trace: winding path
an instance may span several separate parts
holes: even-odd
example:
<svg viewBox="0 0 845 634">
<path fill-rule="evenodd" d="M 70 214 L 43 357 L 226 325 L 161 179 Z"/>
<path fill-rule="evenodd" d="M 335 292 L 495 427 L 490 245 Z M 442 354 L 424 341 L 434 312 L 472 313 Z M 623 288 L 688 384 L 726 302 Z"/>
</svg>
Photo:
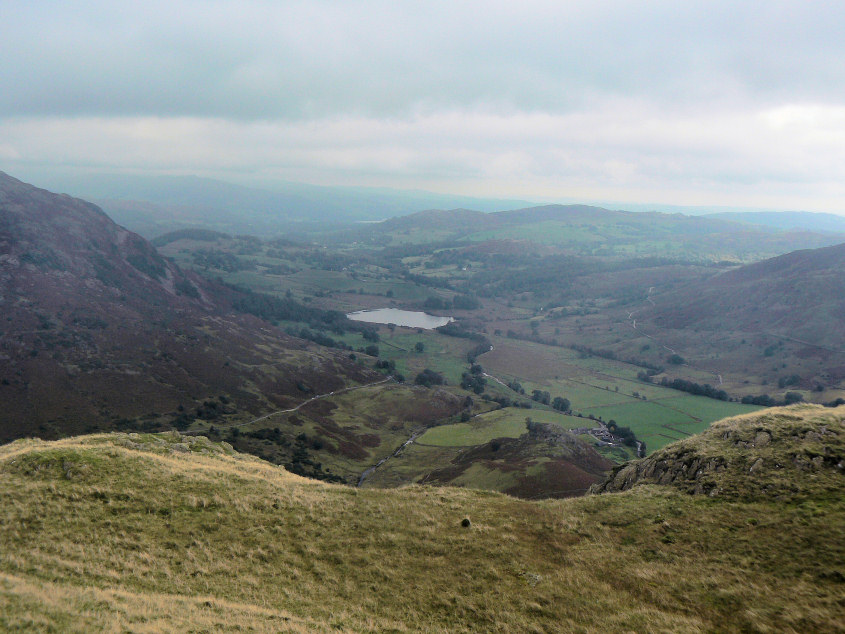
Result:
<svg viewBox="0 0 845 634">
<path fill-rule="evenodd" d="M 315 401 L 347 392 L 368 388 L 383 384 L 393 380 L 392 376 L 382 380 L 368 384 L 353 386 L 334 391 L 324 394 L 316 395 L 292 408 L 274 411 L 256 418 L 248 421 L 220 426 L 215 428 L 219 430 L 228 429 L 247 426 L 278 415 L 294 412 Z M 209 432 L 207 430 L 197 430 L 181 432 L 185 434 L 200 434 Z"/>
<path fill-rule="evenodd" d="M 637 320 L 634 316 L 640 311 L 628 311 L 627 319 L 631 322 L 632 328 L 637 331 L 640 335 L 644 336 L 660 345 L 666 350 L 674 354 L 679 354 L 676 350 L 660 342 L 654 336 L 644 333 L 637 325 Z M 651 297 L 652 292 L 654 292 L 655 287 L 651 286 L 647 291 L 646 300 L 651 303 L 652 307 L 657 305 Z M 715 377 L 718 381 L 720 386 L 723 385 L 722 375 L 714 371 L 704 370 Z M 692 367 L 688 362 L 684 362 L 682 365 L 692 368 Z"/>
</svg>

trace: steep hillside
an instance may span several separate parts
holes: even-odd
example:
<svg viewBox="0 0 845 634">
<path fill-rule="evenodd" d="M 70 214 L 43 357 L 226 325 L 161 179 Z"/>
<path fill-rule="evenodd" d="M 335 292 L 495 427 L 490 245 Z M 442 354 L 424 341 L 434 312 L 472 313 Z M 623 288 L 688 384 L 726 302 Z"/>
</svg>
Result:
<svg viewBox="0 0 845 634">
<path fill-rule="evenodd" d="M 0 359 L 0 440 L 34 434 L 48 438 L 95 429 L 186 426 L 194 419 L 249 418 L 267 411 L 297 404 L 312 393 L 322 393 L 383 378 L 351 362 L 345 355 L 288 336 L 259 319 L 231 313 L 233 294 L 171 264 L 143 239 L 112 222 L 100 209 L 89 203 L 36 188 L 0 173 Z"/>
<path fill-rule="evenodd" d="M 640 484 L 625 492 L 562 501 L 528 502 L 493 493 L 415 486 L 397 490 L 362 490 L 305 480 L 258 459 L 234 453 L 229 446 L 174 434 L 113 434 L 52 441 L 21 440 L 0 449 L 0 629 L 54 631 L 137 630 L 451 632 L 579 631 L 766 632 L 842 631 L 845 570 L 845 507 L 840 473 L 795 469 L 781 474 L 796 485 L 787 500 L 763 494 L 750 501 L 742 495 L 690 495 L 670 486 Z M 746 442 L 745 429 L 773 437 L 769 445 L 741 447 L 751 465 L 767 447 L 779 446 L 779 431 L 789 424 L 817 434 L 798 443 L 823 453 L 840 451 L 845 408 L 835 410 L 795 409 L 724 424 Z M 698 438 L 700 452 L 736 451 L 741 448 L 716 436 Z"/>
<path fill-rule="evenodd" d="M 815 345 L 841 351 L 845 333 L 845 243 L 824 248 L 797 251 L 742 267 L 687 286 L 657 299 L 655 309 L 642 313 L 641 318 L 651 319 L 658 327 L 678 329 L 701 328 L 711 330 L 727 329 L 751 332 L 772 332 Z"/>
</svg>

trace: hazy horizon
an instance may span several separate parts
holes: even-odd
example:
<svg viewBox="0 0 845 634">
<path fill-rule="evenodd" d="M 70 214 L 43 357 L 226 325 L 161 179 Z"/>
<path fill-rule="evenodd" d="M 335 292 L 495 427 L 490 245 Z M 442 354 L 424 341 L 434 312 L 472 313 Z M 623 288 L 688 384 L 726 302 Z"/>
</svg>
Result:
<svg viewBox="0 0 845 634">
<path fill-rule="evenodd" d="M 101 172 L 155 175 L 193 174 L 266 190 L 283 181 L 332 186 L 374 187 L 493 199 L 685 208 L 797 210 L 845 213 L 845 70 L 842 66 L 845 7 L 795 2 L 601 3 L 493 3 L 283 2 L 198 3 L 179 1 L 138 4 L 98 2 L 18 4 L 5 8 L 0 75 L 0 168 L 18 178 L 50 173 L 68 176 Z"/>
</svg>

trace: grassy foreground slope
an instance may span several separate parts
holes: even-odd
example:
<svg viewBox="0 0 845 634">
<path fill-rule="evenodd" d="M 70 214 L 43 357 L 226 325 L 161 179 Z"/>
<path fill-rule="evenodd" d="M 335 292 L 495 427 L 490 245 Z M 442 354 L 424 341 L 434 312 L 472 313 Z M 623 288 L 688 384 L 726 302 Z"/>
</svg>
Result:
<svg viewBox="0 0 845 634">
<path fill-rule="evenodd" d="M 766 457 L 756 473 L 773 467 L 776 479 L 792 482 L 787 496 L 726 487 L 711 495 L 691 495 L 674 486 L 632 483 L 629 491 L 561 501 L 528 502 L 493 493 L 417 486 L 394 490 L 363 490 L 302 479 L 257 458 L 235 453 L 226 445 L 169 433 L 93 435 L 50 442 L 22 439 L 0 449 L 0 629 L 53 631 L 130 630 L 387 631 L 688 631 L 841 631 L 845 622 L 845 512 L 842 470 L 845 408 L 800 407 L 740 417 L 716 426 L 723 431 L 756 429 L 754 437 L 770 428 L 800 428 L 805 432 L 782 444 L 772 432 L 766 451 L 815 451 L 831 459 L 786 462 Z M 732 460 L 748 460 L 758 448 L 751 444 L 727 456 L 726 473 L 737 475 Z"/>
</svg>

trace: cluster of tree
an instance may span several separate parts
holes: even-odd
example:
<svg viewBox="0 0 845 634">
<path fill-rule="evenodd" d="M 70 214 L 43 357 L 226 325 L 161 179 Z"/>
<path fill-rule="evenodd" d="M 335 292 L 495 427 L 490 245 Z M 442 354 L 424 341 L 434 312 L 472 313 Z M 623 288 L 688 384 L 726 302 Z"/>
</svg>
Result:
<svg viewBox="0 0 845 634">
<path fill-rule="evenodd" d="M 778 341 L 778 342 L 769 346 L 765 348 L 763 353 L 765 357 L 770 357 L 774 355 L 778 350 L 784 347 L 783 341 Z"/>
<path fill-rule="evenodd" d="M 341 271 L 367 265 L 371 263 L 370 259 L 365 253 L 357 252 L 353 255 L 349 255 L 335 251 L 331 251 L 321 248 L 309 248 L 305 249 L 299 249 L 286 253 L 285 255 L 295 261 L 301 262 L 309 267 L 321 270 L 336 271 Z"/>
<path fill-rule="evenodd" d="M 339 342 L 327 335 L 319 331 L 315 332 L 305 327 L 298 329 L 294 327 L 286 328 L 286 332 L 292 336 L 308 340 L 323 346 L 336 348 L 349 349 L 343 342 Z"/>
<path fill-rule="evenodd" d="M 463 372 L 462 377 L 461 386 L 463 389 L 470 390 L 477 394 L 481 394 L 484 390 L 486 386 L 486 380 L 483 375 L 483 367 L 474 363 L 471 367 L 469 372 Z"/>
<path fill-rule="evenodd" d="M 323 440 L 318 437 L 309 438 L 305 433 L 299 434 L 292 442 L 278 427 L 270 429 L 268 428 L 251 431 L 241 431 L 237 426 L 229 429 L 225 438 L 237 451 L 257 455 L 271 462 L 284 465 L 287 470 L 306 477 L 331 482 L 346 483 L 344 478 L 324 470 L 322 464 L 311 454 L 312 450 L 320 451 L 324 445 Z M 209 438 L 215 440 L 224 439 L 220 431 L 212 426 L 207 433 Z M 270 455 L 257 450 L 259 446 L 264 446 L 267 441 L 275 445 L 275 449 Z M 255 441 L 259 441 L 260 445 L 256 445 Z"/>
<path fill-rule="evenodd" d="M 305 244 L 301 242 L 287 238 L 281 237 L 277 237 L 266 241 L 266 245 L 280 249 L 289 248 L 305 248 Z"/>
<path fill-rule="evenodd" d="M 481 262 L 481 266 L 474 267 L 471 276 L 465 283 L 467 290 L 482 297 L 508 296 L 529 291 L 535 293 L 565 293 L 571 285 L 570 280 L 577 275 L 587 272 L 588 266 L 585 261 L 569 256 L 556 256 L 540 257 L 535 254 L 518 254 L 486 253 L 477 251 L 472 253 L 472 259 Z M 444 263 L 460 264 L 468 259 L 465 253 L 441 252 L 435 255 L 438 261 Z"/>
<path fill-rule="evenodd" d="M 283 435 L 279 427 L 273 428 L 266 428 L 249 431 L 244 432 L 244 435 L 258 440 L 266 440 L 282 446 L 289 446 L 290 442 L 288 438 Z"/>
<path fill-rule="evenodd" d="M 440 373 L 427 368 L 415 376 L 415 384 L 426 387 L 430 387 L 434 385 L 441 385 L 445 383 L 444 376 Z"/>
<path fill-rule="evenodd" d="M 516 380 L 513 380 L 507 383 L 507 387 L 516 392 L 520 394 L 525 394 L 525 391 L 522 385 Z"/>
<path fill-rule="evenodd" d="M 474 363 L 480 355 L 490 351 L 492 348 L 491 342 L 485 337 L 477 344 L 467 352 L 467 362 Z"/>
<path fill-rule="evenodd" d="M 800 392 L 790 391 L 785 394 L 783 400 L 779 401 L 766 394 L 756 396 L 746 395 L 740 400 L 744 404 L 757 405 L 767 407 L 782 406 L 789 405 L 803 401 L 803 396 Z"/>
<path fill-rule="evenodd" d="M 552 404 L 552 408 L 559 411 L 563 412 L 567 412 L 571 410 L 571 404 L 569 400 L 562 397 L 558 396 L 553 399 Z"/>
<path fill-rule="evenodd" d="M 552 399 L 549 392 L 536 389 L 532 391 L 531 399 L 545 405 L 549 405 L 554 409 L 558 411 L 565 412 L 570 411 L 571 407 L 571 403 L 568 399 L 558 396 Z"/>
<path fill-rule="evenodd" d="M 243 234 L 234 236 L 235 243 L 233 246 L 239 255 L 254 255 L 259 253 L 263 250 L 264 244 L 262 239 L 256 236 Z"/>
<path fill-rule="evenodd" d="M 487 352 L 492 348 L 492 344 L 488 338 L 482 334 L 473 332 L 466 329 L 453 322 L 437 328 L 439 333 L 449 336 L 468 339 L 477 342 L 467 353 L 467 363 L 474 364 L 478 356 Z"/>
<path fill-rule="evenodd" d="M 611 350 L 601 349 L 595 349 L 588 346 L 576 344 L 570 344 L 570 348 L 583 354 L 620 361 L 648 369 L 652 370 L 656 373 L 660 373 L 665 369 L 664 367 L 644 360 L 633 358 L 620 358 L 616 353 Z"/>
<path fill-rule="evenodd" d="M 536 297 L 557 297 L 561 300 L 572 295 L 573 289 L 571 281 L 582 275 L 616 271 L 643 267 L 648 268 L 678 263 L 678 260 L 657 257 L 628 260 L 586 258 L 568 255 L 554 255 L 542 256 L 534 252 L 516 253 L 492 253 L 482 249 L 464 249 L 439 250 L 431 256 L 431 261 L 438 266 L 455 265 L 460 266 L 470 260 L 481 264 L 470 269 L 470 277 L 463 283 L 463 289 L 482 297 L 504 297 L 529 292 Z M 635 293 L 630 293 L 630 298 L 643 296 L 640 289 Z"/>
<path fill-rule="evenodd" d="M 527 409 L 531 409 L 532 407 L 531 402 L 527 400 L 523 401 L 512 399 L 505 395 L 494 395 L 485 399 L 499 404 L 500 408 L 513 407 L 517 407 Z M 484 398 L 485 394 L 481 397 Z"/>
<path fill-rule="evenodd" d="M 435 329 L 441 334 L 458 338 L 463 338 L 478 341 L 487 339 L 482 334 L 473 332 L 462 327 L 456 322 L 451 322 Z"/>
<path fill-rule="evenodd" d="M 324 471 L 320 462 L 318 462 L 310 455 L 309 448 L 318 450 L 322 448 L 322 441 L 315 439 L 309 442 L 308 437 L 303 433 L 296 437 L 290 460 L 285 466 L 287 470 L 298 475 L 331 482 L 345 483 L 345 478 Z"/>
<path fill-rule="evenodd" d="M 232 294 L 231 301 L 232 308 L 237 311 L 254 315 L 271 322 L 290 321 L 305 323 L 314 329 L 326 329 L 338 334 L 349 332 L 359 332 L 369 341 L 377 342 L 379 338 L 376 329 L 366 323 L 350 320 L 341 312 L 316 308 L 305 305 L 288 296 L 282 298 L 258 292 L 239 286 L 228 286 Z"/>
<path fill-rule="evenodd" d="M 552 338 L 543 338 L 534 330 L 529 334 L 520 333 L 512 329 L 508 329 L 506 335 L 508 338 L 525 341 L 529 341 L 551 346 L 560 346 L 560 342 L 556 339 Z"/>
<path fill-rule="evenodd" d="M 218 249 L 204 249 L 190 253 L 194 266 L 202 268 L 206 270 L 212 269 L 230 272 L 254 269 L 254 265 L 251 261 L 244 260 L 229 252 Z"/>
<path fill-rule="evenodd" d="M 400 275 L 407 281 L 422 286 L 433 288 L 441 288 L 446 289 L 451 288 L 451 284 L 448 279 L 432 276 L 428 276 L 412 273 L 409 271 L 405 271 Z"/>
<path fill-rule="evenodd" d="M 671 380 L 664 376 L 660 384 L 665 387 L 668 387 L 695 395 L 700 395 L 719 400 L 725 401 L 729 401 L 729 395 L 723 390 L 719 390 L 708 384 L 700 384 L 690 381 L 678 378 Z"/>
<path fill-rule="evenodd" d="M 197 228 L 187 228 L 173 231 L 157 237 L 150 241 L 155 247 L 162 247 L 179 240 L 183 239 L 208 242 L 215 242 L 222 239 L 231 239 L 230 235 L 212 230 Z"/>
<path fill-rule="evenodd" d="M 374 364 L 374 368 L 381 370 L 386 370 L 391 373 L 395 368 L 395 362 L 391 360 L 386 360 L 378 359 Z"/>
<path fill-rule="evenodd" d="M 545 405 L 549 405 L 551 401 L 551 397 L 549 392 L 536 389 L 532 391 L 531 400 L 535 401 Z"/>
<path fill-rule="evenodd" d="M 613 435 L 619 437 L 626 446 L 636 447 L 638 440 L 634 432 L 628 426 L 619 426 L 614 420 L 610 420 L 607 424 L 607 430 Z M 645 442 L 639 441 L 641 444 L 641 455 L 645 455 Z"/>
<path fill-rule="evenodd" d="M 297 273 L 300 269 L 295 268 L 288 265 L 284 263 L 275 263 L 277 264 L 270 265 L 266 267 L 266 273 L 270 275 L 289 275 Z M 270 256 L 270 252 L 268 252 L 268 257 L 275 257 L 271 255 Z"/>
</svg>

